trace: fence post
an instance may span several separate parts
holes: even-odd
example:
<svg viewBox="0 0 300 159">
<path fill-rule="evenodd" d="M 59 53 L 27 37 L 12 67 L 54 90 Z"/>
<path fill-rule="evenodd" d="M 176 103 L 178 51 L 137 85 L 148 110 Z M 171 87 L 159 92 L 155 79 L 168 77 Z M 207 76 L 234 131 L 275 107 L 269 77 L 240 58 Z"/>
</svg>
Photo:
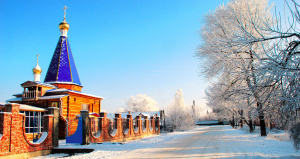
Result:
<svg viewBox="0 0 300 159">
<path fill-rule="evenodd" d="M 103 134 L 103 140 L 108 140 L 109 139 L 109 135 L 107 134 L 109 134 L 107 124 L 108 123 L 107 114 L 106 112 L 100 112 L 100 119 L 102 116 L 102 125 L 101 126 Z"/>
<path fill-rule="evenodd" d="M 160 132 L 160 117 L 156 116 L 155 121 L 155 133 L 159 134 Z M 156 128 L 157 126 L 157 130 Z"/>
<path fill-rule="evenodd" d="M 127 124 L 126 126 L 128 130 L 128 133 L 126 134 L 129 138 L 132 134 L 133 130 L 133 125 L 132 116 L 133 115 L 129 114 L 127 116 L 126 122 L 127 121 L 126 125 Z M 134 133 L 133 134 L 134 136 Z"/>
<path fill-rule="evenodd" d="M 89 111 L 85 110 L 81 110 L 83 111 L 80 111 L 82 119 L 82 131 L 83 139 L 82 137 L 83 142 L 82 140 L 82 145 L 88 145 L 89 143 L 89 134 L 90 132 L 89 127 L 90 129 L 89 124 Z"/>
<path fill-rule="evenodd" d="M 151 134 L 154 134 L 155 130 L 155 120 L 154 116 L 151 116 L 150 119 L 149 124 L 150 122 L 152 130 L 150 129 Z M 149 126 L 149 128 L 150 128 L 150 127 Z"/>
<path fill-rule="evenodd" d="M 53 126 L 52 141 L 53 147 L 58 147 L 59 145 L 59 108 L 53 107 L 49 107 L 48 110 L 48 114 L 53 114 Z"/>
</svg>

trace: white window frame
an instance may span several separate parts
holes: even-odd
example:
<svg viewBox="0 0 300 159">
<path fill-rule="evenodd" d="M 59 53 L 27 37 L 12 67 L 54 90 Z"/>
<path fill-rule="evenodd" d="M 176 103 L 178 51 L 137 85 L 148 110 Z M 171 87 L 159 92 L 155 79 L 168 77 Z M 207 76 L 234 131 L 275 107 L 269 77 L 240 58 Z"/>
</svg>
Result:
<svg viewBox="0 0 300 159">
<path fill-rule="evenodd" d="M 25 114 L 25 123 L 24 121 L 25 128 L 25 132 L 28 133 L 41 133 L 43 130 L 44 129 L 43 125 L 42 121 L 43 123 L 43 118 L 44 112 L 28 111 L 21 111 L 19 112 Z M 37 126 L 35 126 L 33 125 L 33 121 L 38 123 Z M 29 113 L 26 113 L 27 112 Z M 31 119 L 33 120 L 30 120 Z M 35 131 L 36 130 L 38 131 Z"/>
</svg>

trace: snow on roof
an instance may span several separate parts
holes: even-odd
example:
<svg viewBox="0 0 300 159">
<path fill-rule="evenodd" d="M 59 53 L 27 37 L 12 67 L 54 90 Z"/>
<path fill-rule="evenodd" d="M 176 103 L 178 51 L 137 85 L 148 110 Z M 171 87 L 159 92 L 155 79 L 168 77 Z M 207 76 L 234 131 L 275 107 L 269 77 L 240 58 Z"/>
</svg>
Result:
<svg viewBox="0 0 300 159">
<path fill-rule="evenodd" d="M 71 84 L 81 86 L 83 86 L 76 83 L 70 82 L 54 81 L 50 81 L 52 82 L 44 82 L 47 83 L 51 83 L 49 84 L 54 83 L 67 84 Z"/>
<path fill-rule="evenodd" d="M 48 90 L 45 92 L 61 92 L 70 91 L 68 89 L 62 88 L 60 89 L 54 89 Z"/>
<path fill-rule="evenodd" d="M 4 108 L 6 107 L 4 105 L 7 103 L 0 102 L 0 110 Z"/>
<path fill-rule="evenodd" d="M 104 97 L 92 95 L 90 94 L 82 93 L 75 91 L 70 91 L 73 92 L 84 95 L 88 96 L 97 97 L 95 98 L 100 98 L 104 99 Z"/>
<path fill-rule="evenodd" d="M 38 82 L 35 83 L 39 83 L 37 84 L 41 85 L 50 87 L 57 88 L 56 86 L 50 84 Z"/>
<path fill-rule="evenodd" d="M 64 89 L 54 89 L 46 91 L 47 92 L 71 92 L 83 95 L 88 96 L 95 97 L 96 98 L 100 98 L 104 99 L 104 97 L 92 95 L 90 94 L 82 93 L 78 91 L 71 90 L 63 88 Z"/>
<path fill-rule="evenodd" d="M 16 93 L 18 94 L 13 94 L 13 96 L 19 96 L 23 94 L 24 93 Z"/>
<path fill-rule="evenodd" d="M 43 96 L 38 99 L 42 100 L 49 99 L 54 99 L 61 98 L 69 95 L 67 94 L 63 95 L 57 95 L 47 96 Z"/>
<path fill-rule="evenodd" d="M 6 100 L 7 102 L 11 102 L 22 101 L 22 97 L 16 97 L 18 98 L 14 98 Z"/>
<path fill-rule="evenodd" d="M 69 95 L 67 94 L 63 95 L 57 95 L 47 96 L 43 96 L 39 98 L 40 100 L 53 99 L 61 98 Z M 6 100 L 8 102 L 18 102 L 22 101 L 22 97 L 17 97 L 19 98 L 14 98 Z"/>
<path fill-rule="evenodd" d="M 47 109 L 42 108 L 34 106 L 27 105 L 23 104 L 19 104 L 20 106 L 20 110 L 25 111 L 47 111 Z"/>
<path fill-rule="evenodd" d="M 34 106 L 27 105 L 25 104 L 11 103 L 9 104 L 16 104 L 20 105 L 19 109 L 22 111 L 42 111 L 43 112 L 48 110 L 46 109 Z M 0 109 L 3 108 L 5 108 L 5 104 L 7 103 L 1 103 L 0 105 Z"/>
<path fill-rule="evenodd" d="M 26 82 L 31 82 L 36 83 L 40 85 L 46 86 L 50 87 L 57 88 L 56 86 L 50 84 L 39 82 L 41 81 L 33 81 L 30 80 Z M 25 81 L 24 83 L 26 83 Z"/>
</svg>

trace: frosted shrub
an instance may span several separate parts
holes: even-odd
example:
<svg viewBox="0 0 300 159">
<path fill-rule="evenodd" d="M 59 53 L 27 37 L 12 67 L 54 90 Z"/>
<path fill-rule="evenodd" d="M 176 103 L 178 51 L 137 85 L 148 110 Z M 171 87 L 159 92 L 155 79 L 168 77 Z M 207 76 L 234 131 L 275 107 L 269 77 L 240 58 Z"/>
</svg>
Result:
<svg viewBox="0 0 300 159">
<path fill-rule="evenodd" d="M 172 101 L 166 109 L 166 130 L 169 131 L 183 131 L 192 129 L 194 125 L 194 121 L 192 116 L 185 108 L 183 93 L 181 89 L 180 89 L 176 92 L 175 96 L 174 101 Z"/>
<path fill-rule="evenodd" d="M 296 123 L 298 124 L 294 124 L 290 130 L 290 135 L 291 141 L 292 139 L 294 143 L 294 147 L 297 151 L 298 150 L 300 149 L 300 123 Z"/>
</svg>

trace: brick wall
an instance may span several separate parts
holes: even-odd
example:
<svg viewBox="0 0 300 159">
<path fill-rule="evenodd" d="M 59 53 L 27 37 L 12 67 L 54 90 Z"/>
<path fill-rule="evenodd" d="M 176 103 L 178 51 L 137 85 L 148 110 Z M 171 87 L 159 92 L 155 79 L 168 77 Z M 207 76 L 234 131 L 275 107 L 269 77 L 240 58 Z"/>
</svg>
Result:
<svg viewBox="0 0 300 159">
<path fill-rule="evenodd" d="M 45 115 L 44 118 L 44 130 L 48 134 L 44 133 L 45 140 L 35 143 L 33 143 L 28 140 L 26 136 L 24 124 L 25 120 L 25 118 L 24 114 L 19 114 L 19 105 L 17 104 L 6 104 L 5 107 L 5 112 L 1 112 L 0 115 L 0 156 L 10 155 L 30 152 L 42 150 L 45 150 L 52 149 L 52 135 L 53 119 L 53 115 Z"/>
<path fill-rule="evenodd" d="M 102 112 L 101 114 L 100 112 L 100 117 L 97 122 L 98 122 L 100 135 L 92 135 L 97 133 L 90 131 L 90 137 L 89 138 L 91 143 L 108 142 L 120 142 L 137 139 L 147 136 L 160 133 L 159 119 L 160 118 L 156 116 L 149 119 L 145 117 L 145 125 L 143 129 L 142 125 L 142 121 L 141 116 L 137 116 L 136 119 L 132 119 L 132 115 L 127 115 L 127 119 L 122 119 L 120 114 L 115 114 L 114 123 L 117 125 L 114 125 L 114 129 L 111 134 L 109 131 L 109 119 L 107 118 L 107 114 Z M 133 120 L 136 120 L 136 132 L 135 129 L 134 131 Z M 90 122 L 90 130 L 91 130 L 93 125 L 92 126 L 93 122 Z M 123 121 L 123 120 L 127 120 L 124 123 L 127 126 L 123 126 Z M 150 124 L 152 125 L 152 129 L 150 128 Z"/>
</svg>

